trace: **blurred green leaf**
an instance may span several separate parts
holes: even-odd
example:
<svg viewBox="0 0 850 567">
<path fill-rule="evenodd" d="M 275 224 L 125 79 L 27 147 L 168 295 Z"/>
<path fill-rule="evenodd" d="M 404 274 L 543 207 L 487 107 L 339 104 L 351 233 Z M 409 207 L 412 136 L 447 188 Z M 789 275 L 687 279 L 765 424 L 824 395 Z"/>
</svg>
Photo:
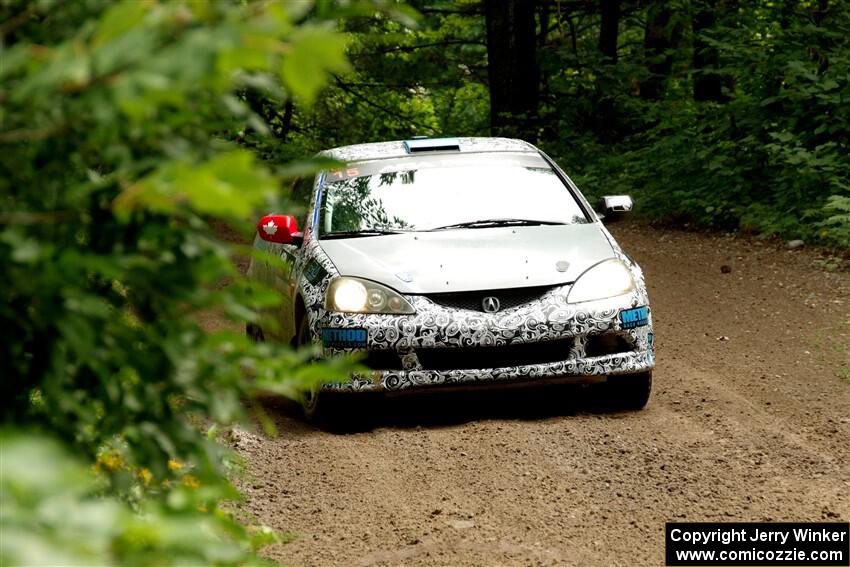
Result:
<svg viewBox="0 0 850 567">
<path fill-rule="evenodd" d="M 304 35 L 290 19 L 290 6 L 274 2 L 166 2 L 90 0 L 84 2 L 14 3 L 4 11 L 0 66 L 0 257 L 5 271 L 0 283 L 0 372 L 4 396 L 3 421 L 13 428 L 2 432 L 0 558 L 2 564 L 248 565 L 262 562 L 254 552 L 276 538 L 265 527 L 244 527 L 220 506 L 240 496 L 226 477 L 237 457 L 200 429 L 228 426 L 247 417 L 244 401 L 256 393 L 255 374 L 293 398 L 316 381 L 312 373 L 343 381 L 355 364 L 331 361 L 325 375 L 310 354 L 293 352 L 288 345 L 253 343 L 241 332 L 210 328 L 210 312 L 221 326 L 262 321 L 280 295 L 246 280 L 234 252 L 241 237 L 233 227 L 253 226 L 255 214 L 288 203 L 279 181 L 290 175 L 311 174 L 328 160 L 296 160 L 312 153 L 299 144 L 280 158 L 261 160 L 245 141 L 249 136 L 270 137 L 277 126 L 247 101 L 248 87 L 283 96 L 279 73 L 291 42 L 302 61 L 316 36 L 322 40 L 319 77 L 344 67 L 343 36 L 315 21 Z M 316 75 L 301 62 L 288 80 L 318 88 Z M 279 266 L 280 257 L 265 259 Z"/>
<path fill-rule="evenodd" d="M 293 33 L 287 54 L 282 61 L 280 72 L 283 82 L 295 95 L 308 103 L 314 100 L 321 86 L 325 84 L 331 73 L 344 72 L 350 67 L 344 54 L 345 40 L 342 36 L 328 28 L 315 26 L 304 26 Z"/>
</svg>

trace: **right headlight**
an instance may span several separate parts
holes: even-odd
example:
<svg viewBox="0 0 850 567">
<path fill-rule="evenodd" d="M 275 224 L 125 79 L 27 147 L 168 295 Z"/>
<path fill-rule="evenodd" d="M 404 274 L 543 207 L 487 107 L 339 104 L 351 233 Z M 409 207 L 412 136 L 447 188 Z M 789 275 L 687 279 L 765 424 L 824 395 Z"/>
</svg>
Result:
<svg viewBox="0 0 850 567">
<path fill-rule="evenodd" d="M 340 277 L 333 280 L 327 289 L 325 307 L 329 311 L 356 313 L 410 314 L 416 313 L 414 309 L 406 299 L 392 289 L 372 281 L 351 277 Z"/>
<path fill-rule="evenodd" d="M 630 270 L 622 261 L 612 258 L 601 262 L 593 266 L 580 275 L 570 290 L 567 299 L 568 303 L 575 303 L 608 298 L 626 294 L 632 292 L 635 288 L 635 283 Z"/>
</svg>

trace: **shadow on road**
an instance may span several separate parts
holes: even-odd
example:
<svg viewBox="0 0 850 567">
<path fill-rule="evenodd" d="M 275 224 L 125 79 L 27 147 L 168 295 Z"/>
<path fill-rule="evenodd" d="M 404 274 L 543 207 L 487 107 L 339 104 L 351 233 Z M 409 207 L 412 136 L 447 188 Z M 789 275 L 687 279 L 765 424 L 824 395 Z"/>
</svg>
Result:
<svg viewBox="0 0 850 567">
<path fill-rule="evenodd" d="M 292 433 L 308 434 L 323 431 L 342 434 L 363 432 L 378 428 L 404 428 L 449 426 L 488 419 L 511 420 L 539 420 L 582 413 L 604 413 L 614 417 L 627 415 L 632 412 L 620 412 L 611 408 L 601 385 L 558 384 L 554 385 L 532 385 L 510 388 L 480 388 L 456 391 L 424 390 L 377 396 L 356 393 L 333 396 L 333 409 L 318 422 L 306 422 L 297 403 L 281 399 L 268 399 L 263 401 L 263 407 L 270 416 Z"/>
</svg>

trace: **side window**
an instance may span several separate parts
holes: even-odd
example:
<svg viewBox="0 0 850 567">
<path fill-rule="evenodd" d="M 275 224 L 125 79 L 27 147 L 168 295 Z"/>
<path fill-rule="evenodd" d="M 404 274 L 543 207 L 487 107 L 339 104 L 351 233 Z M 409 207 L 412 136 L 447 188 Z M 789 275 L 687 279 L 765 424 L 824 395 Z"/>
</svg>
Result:
<svg viewBox="0 0 850 567">
<path fill-rule="evenodd" d="M 294 213 L 300 221 L 299 227 L 302 231 L 306 228 L 310 219 L 309 210 L 314 188 L 314 177 L 310 176 L 296 179 L 291 187 L 290 199 L 295 207 Z"/>
<path fill-rule="evenodd" d="M 292 185 L 290 198 L 294 204 L 305 209 L 309 207 L 314 185 L 314 178 L 311 176 L 296 179 Z"/>
</svg>

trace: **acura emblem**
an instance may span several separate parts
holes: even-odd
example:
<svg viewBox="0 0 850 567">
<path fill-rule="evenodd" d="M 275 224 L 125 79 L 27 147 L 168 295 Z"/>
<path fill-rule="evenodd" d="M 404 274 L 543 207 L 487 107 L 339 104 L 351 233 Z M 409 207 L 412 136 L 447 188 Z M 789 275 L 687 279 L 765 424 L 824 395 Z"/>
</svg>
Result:
<svg viewBox="0 0 850 567">
<path fill-rule="evenodd" d="M 492 313 L 498 312 L 500 308 L 500 303 L 497 297 L 489 296 L 482 299 L 482 307 L 485 312 Z"/>
</svg>

